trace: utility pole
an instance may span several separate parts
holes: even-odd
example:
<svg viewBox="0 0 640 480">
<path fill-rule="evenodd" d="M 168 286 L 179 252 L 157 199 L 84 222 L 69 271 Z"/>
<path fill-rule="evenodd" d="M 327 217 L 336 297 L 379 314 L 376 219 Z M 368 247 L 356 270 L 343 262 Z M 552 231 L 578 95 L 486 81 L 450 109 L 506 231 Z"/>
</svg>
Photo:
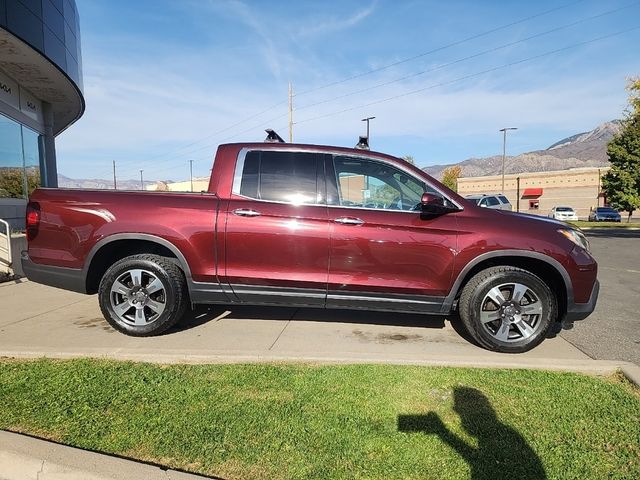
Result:
<svg viewBox="0 0 640 480">
<path fill-rule="evenodd" d="M 506 134 L 508 130 L 517 130 L 517 127 L 506 127 L 499 130 L 499 131 L 503 132 L 503 146 L 502 169 L 502 189 L 501 193 L 504 194 L 505 186 L 505 171 L 506 149 Z"/>
<path fill-rule="evenodd" d="M 114 159 L 113 161 L 113 176 L 114 190 L 117 190 L 117 186 L 116 171 L 116 163 Z"/>
<path fill-rule="evenodd" d="M 369 140 L 370 132 L 370 120 L 377 118 L 374 116 L 371 117 L 368 117 L 361 120 L 364 122 L 366 122 L 367 127 L 366 128 L 366 132 L 367 140 Z M 368 141 L 369 146 L 371 145 L 370 141 Z"/>
<path fill-rule="evenodd" d="M 141 186 L 141 190 L 144 190 L 143 173 L 143 171 L 141 168 L 140 170 L 140 178 Z"/>
<path fill-rule="evenodd" d="M 293 144 L 293 94 L 292 85 L 289 81 L 288 88 L 288 104 L 289 126 L 289 142 Z"/>
<path fill-rule="evenodd" d="M 189 160 L 190 166 L 190 178 L 191 192 L 193 192 L 193 160 Z"/>
</svg>

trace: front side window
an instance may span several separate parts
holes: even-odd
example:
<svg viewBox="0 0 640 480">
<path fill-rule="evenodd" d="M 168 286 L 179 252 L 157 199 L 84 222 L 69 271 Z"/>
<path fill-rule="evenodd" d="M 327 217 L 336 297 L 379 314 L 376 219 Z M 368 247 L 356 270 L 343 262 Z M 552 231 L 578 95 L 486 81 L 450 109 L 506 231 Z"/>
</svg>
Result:
<svg viewBox="0 0 640 480">
<path fill-rule="evenodd" d="M 382 162 L 368 159 L 344 156 L 334 156 L 334 165 L 338 195 L 337 202 L 340 206 L 389 210 L 399 210 L 408 211 L 415 210 L 420 203 L 423 192 L 428 192 L 438 194 L 435 190 L 423 182 L 394 167 Z"/>
<path fill-rule="evenodd" d="M 243 168 L 238 182 L 234 180 L 234 193 L 251 198 L 268 201 L 282 202 L 294 204 L 317 204 L 318 192 L 317 181 L 318 155 L 314 153 L 303 152 L 259 151 L 251 151 L 246 154 L 243 165 L 239 161 L 238 168 Z"/>
</svg>

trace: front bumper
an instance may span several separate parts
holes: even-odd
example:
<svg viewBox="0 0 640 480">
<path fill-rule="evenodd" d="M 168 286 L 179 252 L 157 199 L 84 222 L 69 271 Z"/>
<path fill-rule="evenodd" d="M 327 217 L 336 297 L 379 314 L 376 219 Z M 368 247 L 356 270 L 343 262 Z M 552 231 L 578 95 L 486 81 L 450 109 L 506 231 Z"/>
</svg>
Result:
<svg viewBox="0 0 640 480">
<path fill-rule="evenodd" d="M 81 293 L 86 293 L 86 278 L 83 270 L 39 264 L 32 261 L 29 256 L 27 251 L 21 251 L 21 261 L 23 270 L 27 278 L 31 281 L 42 284 Z"/>
<path fill-rule="evenodd" d="M 582 320 L 589 316 L 594 311 L 597 301 L 599 293 L 599 282 L 597 279 L 594 283 L 590 297 L 587 303 L 574 303 L 567 305 L 567 312 L 563 320 L 570 322 Z"/>
</svg>

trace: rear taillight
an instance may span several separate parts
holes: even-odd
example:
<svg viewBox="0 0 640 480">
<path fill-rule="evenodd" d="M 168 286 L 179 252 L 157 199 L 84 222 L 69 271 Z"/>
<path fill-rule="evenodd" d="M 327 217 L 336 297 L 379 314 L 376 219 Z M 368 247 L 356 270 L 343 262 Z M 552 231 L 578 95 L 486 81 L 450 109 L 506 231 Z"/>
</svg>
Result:
<svg viewBox="0 0 640 480">
<path fill-rule="evenodd" d="M 35 238 L 38 232 L 40 223 L 41 216 L 40 205 L 36 202 L 29 202 L 27 206 L 26 213 L 26 228 L 27 240 L 31 241 Z"/>
</svg>

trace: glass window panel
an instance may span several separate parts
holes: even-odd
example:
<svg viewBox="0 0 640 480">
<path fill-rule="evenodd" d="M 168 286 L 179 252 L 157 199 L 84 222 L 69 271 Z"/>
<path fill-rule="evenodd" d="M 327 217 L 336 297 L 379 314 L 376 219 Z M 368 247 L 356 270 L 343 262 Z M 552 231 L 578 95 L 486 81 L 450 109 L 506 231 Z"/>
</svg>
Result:
<svg viewBox="0 0 640 480">
<path fill-rule="evenodd" d="M 43 0 L 43 19 L 45 23 L 53 32 L 60 40 L 64 40 L 65 29 L 65 25 L 64 20 L 62 14 L 54 5 L 50 0 Z"/>
<path fill-rule="evenodd" d="M 25 186 L 30 193 L 41 184 L 39 146 L 39 135 L 35 132 L 21 126 L 16 122 L 0 114 L 0 198 L 25 198 Z"/>
<path fill-rule="evenodd" d="M 258 178 L 260 154 L 259 152 L 250 152 L 246 155 L 241 181 L 240 194 L 250 198 L 257 198 L 258 186 Z"/>
<path fill-rule="evenodd" d="M 263 200 L 285 202 L 295 204 L 313 204 L 317 202 L 317 155 L 313 153 L 265 151 L 261 153 L 259 181 L 259 197 Z"/>
<path fill-rule="evenodd" d="M 42 51 L 44 50 L 43 45 L 43 39 L 42 22 L 26 7 L 18 1 L 14 1 L 7 4 L 7 25 L 9 29 L 32 46 Z"/>
<path fill-rule="evenodd" d="M 421 201 L 421 197 L 424 192 L 437 193 L 423 182 L 394 167 L 384 163 L 366 159 L 342 156 L 335 156 L 334 161 L 338 186 L 340 193 L 340 205 L 352 207 L 369 208 L 392 210 L 414 210 Z"/>
</svg>

